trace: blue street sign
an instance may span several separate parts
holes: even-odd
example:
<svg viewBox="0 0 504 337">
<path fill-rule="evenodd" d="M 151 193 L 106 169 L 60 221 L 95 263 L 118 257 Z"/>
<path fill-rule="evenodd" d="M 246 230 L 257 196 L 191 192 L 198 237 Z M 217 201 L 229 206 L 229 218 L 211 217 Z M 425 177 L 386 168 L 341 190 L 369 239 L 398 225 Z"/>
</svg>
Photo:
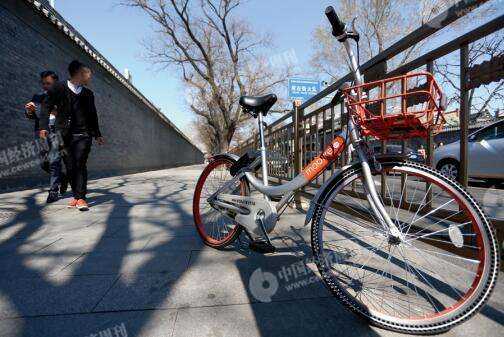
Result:
<svg viewBox="0 0 504 337">
<path fill-rule="evenodd" d="M 289 99 L 296 100 L 301 100 L 305 101 L 314 96 L 320 91 L 320 82 L 315 80 L 309 79 L 292 78 L 288 80 L 288 93 Z"/>
</svg>

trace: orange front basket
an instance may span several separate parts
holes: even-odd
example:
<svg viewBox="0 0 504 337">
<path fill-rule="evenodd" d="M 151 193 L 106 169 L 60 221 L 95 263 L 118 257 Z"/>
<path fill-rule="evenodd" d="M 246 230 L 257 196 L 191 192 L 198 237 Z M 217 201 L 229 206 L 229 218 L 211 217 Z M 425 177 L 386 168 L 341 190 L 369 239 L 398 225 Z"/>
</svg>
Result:
<svg viewBox="0 0 504 337">
<path fill-rule="evenodd" d="M 407 139 L 417 137 L 427 138 L 430 133 L 434 135 L 441 131 L 445 122 L 444 111 L 446 105 L 444 96 L 432 74 L 425 72 L 419 72 L 368 83 L 357 86 L 345 88 L 343 92 L 347 99 L 348 109 L 354 120 L 360 127 L 362 135 L 374 137 L 381 140 L 396 139 Z"/>
</svg>

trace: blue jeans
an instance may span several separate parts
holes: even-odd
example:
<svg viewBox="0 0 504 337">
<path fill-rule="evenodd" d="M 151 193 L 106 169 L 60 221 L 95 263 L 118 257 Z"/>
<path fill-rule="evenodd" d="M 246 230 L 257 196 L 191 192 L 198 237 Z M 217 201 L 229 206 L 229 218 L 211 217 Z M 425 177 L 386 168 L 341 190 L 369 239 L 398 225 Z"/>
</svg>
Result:
<svg viewBox="0 0 504 337">
<path fill-rule="evenodd" d="M 50 176 L 50 192 L 58 192 L 61 183 L 62 177 L 62 156 L 61 154 L 62 142 L 61 138 L 58 133 L 53 131 L 52 129 L 47 140 L 48 141 L 49 151 L 48 155 Z"/>
</svg>

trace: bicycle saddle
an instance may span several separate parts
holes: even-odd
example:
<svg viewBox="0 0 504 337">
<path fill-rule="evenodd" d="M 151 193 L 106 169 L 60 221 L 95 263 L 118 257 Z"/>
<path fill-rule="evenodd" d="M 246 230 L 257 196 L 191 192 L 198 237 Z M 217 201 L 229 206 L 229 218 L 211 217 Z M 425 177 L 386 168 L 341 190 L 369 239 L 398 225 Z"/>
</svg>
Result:
<svg viewBox="0 0 504 337">
<path fill-rule="evenodd" d="M 260 111 L 266 114 L 270 108 L 274 105 L 277 100 L 277 96 L 274 94 L 270 94 L 262 96 L 241 96 L 239 102 L 241 106 L 245 109 L 250 111 L 256 114 Z"/>
</svg>

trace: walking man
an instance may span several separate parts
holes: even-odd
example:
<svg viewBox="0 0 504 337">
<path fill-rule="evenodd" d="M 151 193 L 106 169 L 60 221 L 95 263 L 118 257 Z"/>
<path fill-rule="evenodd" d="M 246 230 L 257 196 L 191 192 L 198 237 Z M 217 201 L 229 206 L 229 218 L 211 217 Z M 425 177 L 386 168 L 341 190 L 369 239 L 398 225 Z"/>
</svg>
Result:
<svg viewBox="0 0 504 337">
<path fill-rule="evenodd" d="M 418 153 L 424 162 L 425 162 L 426 158 L 426 151 L 423 145 L 424 144 L 421 144 L 419 150 L 418 148 Z"/>
<path fill-rule="evenodd" d="M 44 139 L 48 136 L 49 114 L 56 106 L 58 111 L 55 121 L 55 130 L 61 134 L 65 154 L 64 159 L 73 192 L 73 198 L 68 205 L 69 208 L 77 208 L 82 211 L 87 210 L 88 206 L 86 201 L 87 183 L 87 161 L 92 143 L 93 136 L 99 145 L 104 145 L 104 139 L 101 135 L 99 127 L 93 92 L 84 86 L 89 85 L 91 78 L 91 72 L 90 68 L 78 61 L 74 60 L 69 64 L 68 71 L 70 76 L 69 80 L 55 83 L 48 92 L 42 107 L 40 126 L 40 137 Z"/>
<path fill-rule="evenodd" d="M 50 184 L 49 193 L 47 199 L 47 203 L 51 203 L 59 199 L 59 194 L 63 194 L 67 191 L 68 181 L 62 169 L 62 161 L 60 149 L 60 142 L 54 128 L 54 123 L 57 111 L 53 110 L 49 116 L 49 127 L 50 133 L 46 143 L 41 145 L 41 149 L 39 154 L 40 158 L 40 164 L 43 170 L 50 174 Z M 29 119 L 34 120 L 34 125 L 35 133 L 39 134 L 40 115 L 42 102 L 47 98 L 47 92 L 58 79 L 57 73 L 51 71 L 45 71 L 40 74 L 41 85 L 42 89 L 42 94 L 35 94 L 30 102 L 25 105 L 25 116 Z"/>
</svg>

